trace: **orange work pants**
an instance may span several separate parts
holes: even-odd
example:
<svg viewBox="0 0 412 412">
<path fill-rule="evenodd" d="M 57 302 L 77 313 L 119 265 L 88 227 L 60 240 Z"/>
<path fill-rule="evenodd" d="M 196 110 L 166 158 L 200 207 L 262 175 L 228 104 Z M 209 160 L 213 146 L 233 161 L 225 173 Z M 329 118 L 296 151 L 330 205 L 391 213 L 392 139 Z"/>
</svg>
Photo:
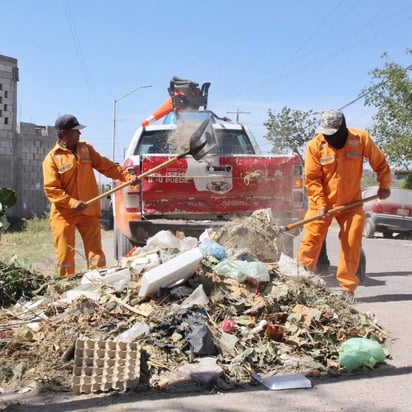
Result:
<svg viewBox="0 0 412 412">
<path fill-rule="evenodd" d="M 106 263 L 105 255 L 102 249 L 100 219 L 95 216 L 80 215 L 68 220 L 61 216 L 56 216 L 50 219 L 50 223 L 52 232 L 54 245 L 56 252 L 56 260 L 59 275 L 65 277 L 69 277 L 75 275 L 75 231 L 78 230 L 83 241 L 84 249 L 88 268 L 105 267 Z"/>
<path fill-rule="evenodd" d="M 344 212 L 307 223 L 304 227 L 304 235 L 298 251 L 298 259 L 299 263 L 313 271 L 317 263 L 323 242 L 333 218 L 336 219 L 340 227 L 339 237 L 341 244 L 339 259 L 336 277 L 341 289 L 347 291 L 354 291 L 358 285 L 358 279 L 357 274 L 360 258 L 363 228 L 364 228 L 365 218 L 362 207 L 357 207 Z M 309 219 L 317 214 L 317 210 L 309 209 L 305 215 L 305 219 Z"/>
</svg>

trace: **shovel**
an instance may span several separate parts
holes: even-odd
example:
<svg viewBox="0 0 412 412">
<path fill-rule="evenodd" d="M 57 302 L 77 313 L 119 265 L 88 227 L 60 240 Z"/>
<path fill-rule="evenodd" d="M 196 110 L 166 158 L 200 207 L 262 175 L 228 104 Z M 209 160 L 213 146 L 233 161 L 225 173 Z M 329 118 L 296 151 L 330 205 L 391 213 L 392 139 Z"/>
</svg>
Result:
<svg viewBox="0 0 412 412">
<path fill-rule="evenodd" d="M 356 201 L 331 209 L 327 213 L 327 215 L 332 215 L 360 205 L 368 201 L 373 200 L 378 198 L 378 195 L 372 195 L 374 196 L 367 197 L 363 199 Z M 282 232 L 287 232 L 304 225 L 310 222 L 317 220 L 322 219 L 322 216 L 315 216 L 310 218 L 297 221 L 293 223 L 289 224 L 285 226 L 280 226 L 279 231 Z"/>
<path fill-rule="evenodd" d="M 177 155 L 136 177 L 140 180 L 164 168 L 182 158 L 190 154 L 197 161 L 204 157 L 208 153 L 216 146 L 216 140 L 213 132 L 211 129 L 207 130 L 210 123 L 210 119 L 205 119 L 198 127 L 191 136 L 189 145 L 190 149 L 187 151 Z M 89 205 L 108 196 L 113 193 L 130 185 L 130 182 L 124 182 L 124 183 L 105 192 L 87 201 L 86 204 Z"/>
</svg>

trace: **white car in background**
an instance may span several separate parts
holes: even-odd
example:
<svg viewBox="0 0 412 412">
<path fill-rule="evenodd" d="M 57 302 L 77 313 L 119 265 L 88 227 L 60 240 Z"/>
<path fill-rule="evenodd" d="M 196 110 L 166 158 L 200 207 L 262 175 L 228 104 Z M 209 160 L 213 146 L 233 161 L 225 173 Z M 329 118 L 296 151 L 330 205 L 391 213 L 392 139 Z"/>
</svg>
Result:
<svg viewBox="0 0 412 412">
<path fill-rule="evenodd" d="M 396 233 L 402 237 L 407 237 L 412 236 L 412 189 L 391 188 L 391 194 L 389 198 L 383 200 L 377 199 L 365 202 L 363 206 L 366 217 L 366 221 L 363 235 L 367 238 L 373 238 L 376 232 L 382 233 L 384 238 L 392 238 Z M 378 186 L 372 186 L 362 190 L 362 197 L 365 198 L 376 194 L 378 190 Z"/>
</svg>

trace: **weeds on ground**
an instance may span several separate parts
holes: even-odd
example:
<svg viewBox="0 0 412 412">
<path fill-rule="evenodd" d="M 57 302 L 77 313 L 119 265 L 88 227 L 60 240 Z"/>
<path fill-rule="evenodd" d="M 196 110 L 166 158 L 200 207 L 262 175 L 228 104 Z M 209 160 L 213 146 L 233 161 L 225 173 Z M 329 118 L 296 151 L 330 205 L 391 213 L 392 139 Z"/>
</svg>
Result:
<svg viewBox="0 0 412 412">
<path fill-rule="evenodd" d="M 46 278 L 40 274 L 35 272 L 32 272 L 17 260 L 17 258 L 13 258 L 6 262 L 0 261 L 0 308 L 7 307 L 18 302 L 22 299 L 24 301 L 33 297 L 33 293 L 43 285 L 46 283 Z"/>
<path fill-rule="evenodd" d="M 43 275 L 56 276 L 55 252 L 49 221 L 49 217 L 47 214 L 40 217 L 35 217 L 28 219 L 23 219 L 12 223 L 9 230 L 1 235 L 0 242 L 0 262 L 6 262 L 13 258 L 17 258 L 19 262 L 29 269 L 40 271 Z M 76 268 L 79 273 L 87 269 L 86 259 L 83 249 L 83 244 L 80 235 L 76 231 Z"/>
<path fill-rule="evenodd" d="M 14 256 L 18 256 L 19 260 L 29 264 L 35 262 L 42 261 L 49 258 L 54 255 L 54 249 L 49 224 L 48 215 L 41 217 L 36 217 L 18 222 L 13 224 L 7 232 L 3 233 L 0 242 L 0 261 L 6 261 Z"/>
</svg>

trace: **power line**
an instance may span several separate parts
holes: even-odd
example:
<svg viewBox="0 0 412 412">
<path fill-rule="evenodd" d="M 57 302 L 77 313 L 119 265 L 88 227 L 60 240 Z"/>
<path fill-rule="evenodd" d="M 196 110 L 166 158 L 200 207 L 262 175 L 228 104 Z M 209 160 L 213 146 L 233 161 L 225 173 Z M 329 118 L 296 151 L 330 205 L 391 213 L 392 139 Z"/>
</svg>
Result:
<svg viewBox="0 0 412 412">
<path fill-rule="evenodd" d="M 368 95 L 374 91 L 378 88 L 386 84 L 389 80 L 390 79 L 387 79 L 377 84 L 371 88 L 371 89 L 364 93 L 359 96 L 343 106 L 338 109 L 342 110 L 346 108 L 356 102 Z M 409 65 L 409 66 L 405 68 L 405 71 L 411 70 L 412 69 L 412 65 Z"/>
<path fill-rule="evenodd" d="M 90 77 L 80 43 L 71 11 L 67 0 L 63 0 L 63 4 L 68 23 L 74 45 L 76 52 L 80 65 L 85 81 L 90 92 L 94 99 L 96 106 L 98 106 L 97 102 L 98 102 L 96 90 Z"/>
</svg>

